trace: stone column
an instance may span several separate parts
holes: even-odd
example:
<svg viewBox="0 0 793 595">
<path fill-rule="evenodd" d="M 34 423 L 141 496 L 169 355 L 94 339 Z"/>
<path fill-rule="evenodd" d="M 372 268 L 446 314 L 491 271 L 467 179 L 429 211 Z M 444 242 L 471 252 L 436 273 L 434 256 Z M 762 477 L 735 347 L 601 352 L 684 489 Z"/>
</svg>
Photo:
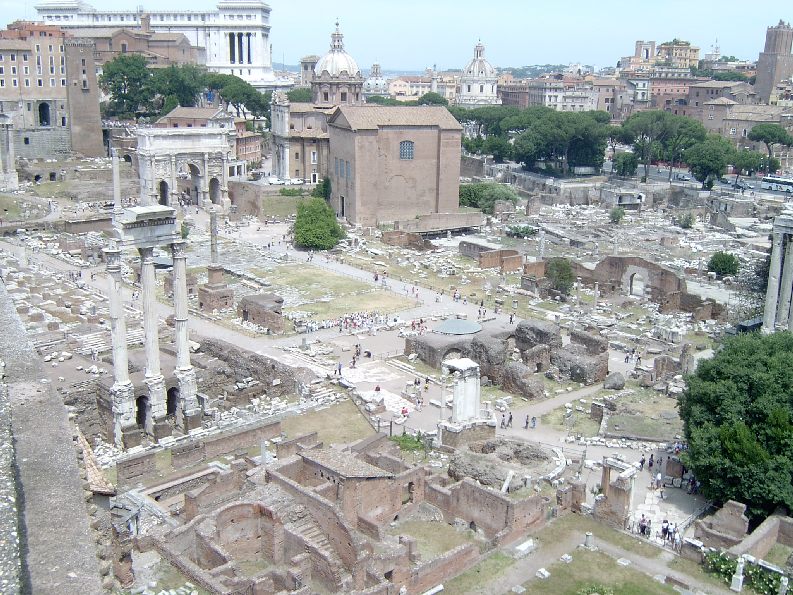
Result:
<svg viewBox="0 0 793 595">
<path fill-rule="evenodd" d="M 782 262 L 782 233 L 774 232 L 773 237 L 772 252 L 771 257 L 766 298 L 764 312 L 762 333 L 769 334 L 775 331 L 775 319 L 778 305 L 779 283 Z"/>
<path fill-rule="evenodd" d="M 594 282 L 594 296 L 593 307 L 592 305 L 593 310 L 597 308 L 597 306 L 599 299 L 599 286 L 598 282 Z"/>
<path fill-rule="evenodd" d="M 777 322 L 783 325 L 787 325 L 791 320 L 789 316 L 791 301 L 791 290 L 793 290 L 793 237 L 788 236 L 782 264 L 782 278 L 776 318 Z"/>
<path fill-rule="evenodd" d="M 124 435 L 125 431 L 136 429 L 134 389 L 129 377 L 128 370 L 127 336 L 125 319 L 121 294 L 121 252 L 116 246 L 104 250 L 109 286 L 108 290 L 109 296 L 114 382 L 110 390 L 114 429 L 113 438 L 115 445 L 120 448 L 125 448 Z M 117 156 L 113 160 L 117 167 Z"/>
<path fill-rule="evenodd" d="M 545 231 L 541 229 L 539 232 L 539 258 L 540 260 L 544 259 L 545 253 Z"/>
<path fill-rule="evenodd" d="M 121 187 L 120 182 L 119 161 L 118 154 L 116 149 L 112 149 L 111 153 L 112 159 L 113 192 L 114 208 L 114 215 L 120 213 L 123 209 L 121 198 Z"/>
<path fill-rule="evenodd" d="M 217 239 L 218 235 L 217 218 L 217 211 L 213 206 L 210 210 L 210 246 L 211 250 L 210 255 L 210 264 L 215 265 L 218 263 L 218 244 Z"/>
<path fill-rule="evenodd" d="M 228 197 L 228 173 L 230 157 L 229 153 L 222 153 L 222 174 L 220 182 L 220 188 L 221 194 L 220 199 L 220 205 L 224 212 L 228 212 L 230 208 L 230 201 Z"/>
<path fill-rule="evenodd" d="M 170 184 L 169 193 L 169 206 L 174 206 L 174 201 L 172 197 L 178 194 L 177 170 L 176 155 L 172 154 L 170 157 L 170 177 L 169 186 Z M 178 206 L 178 197 L 177 195 L 176 206 Z"/>
<path fill-rule="evenodd" d="M 181 240 L 172 243 L 175 327 L 177 359 L 175 374 L 179 383 L 179 401 L 176 414 L 178 425 L 186 432 L 201 425 L 201 412 L 198 406 L 196 376 L 190 361 L 188 329 L 188 300 L 186 276 L 186 255 L 184 251 L 186 242 Z"/>
<path fill-rule="evenodd" d="M 149 389 L 149 400 L 145 428 L 146 432 L 158 438 L 165 434 L 166 400 L 164 381 L 161 371 L 160 362 L 158 318 L 156 308 L 156 293 L 153 247 L 138 248 L 141 258 L 141 275 L 146 363 L 145 368 L 145 382 Z"/>
<path fill-rule="evenodd" d="M 200 203 L 201 207 L 207 208 L 211 201 L 209 197 L 209 174 L 208 170 L 209 164 L 209 158 L 207 153 L 203 153 L 203 175 L 201 176 Z"/>
</svg>

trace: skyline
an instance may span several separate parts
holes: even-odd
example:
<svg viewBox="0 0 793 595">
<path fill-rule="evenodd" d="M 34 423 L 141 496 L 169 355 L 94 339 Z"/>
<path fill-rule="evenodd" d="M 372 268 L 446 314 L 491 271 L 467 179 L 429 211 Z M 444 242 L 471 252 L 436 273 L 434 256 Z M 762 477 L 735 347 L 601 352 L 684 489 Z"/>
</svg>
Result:
<svg viewBox="0 0 793 595">
<path fill-rule="evenodd" d="M 793 11 L 788 3 L 777 0 L 763 1 L 760 10 L 746 10 L 746 3 L 733 0 L 688 3 L 684 0 L 668 0 L 656 15 L 635 10 L 636 4 L 619 0 L 613 3 L 609 13 L 580 0 L 535 9 L 518 0 L 501 0 L 488 6 L 488 16 L 480 19 L 481 4 L 470 0 L 401 1 L 399 13 L 393 13 L 393 3 L 385 0 L 340 0 L 331 5 L 304 0 L 272 0 L 270 20 L 274 62 L 296 64 L 302 56 L 327 52 L 337 17 L 344 37 L 345 47 L 364 71 L 377 61 L 386 70 L 422 70 L 436 63 L 439 70 L 462 69 L 473 56 L 474 47 L 480 39 L 486 48 L 485 57 L 496 67 L 516 67 L 535 64 L 588 64 L 596 67 L 615 66 L 620 57 L 632 55 L 635 41 L 641 39 L 661 43 L 678 37 L 699 47 L 701 56 L 708 52 L 717 39 L 723 55 L 734 55 L 740 59 L 756 60 L 764 45 L 766 28 L 782 20 L 793 21 Z M 7 24 L 18 19 L 34 20 L 37 15 L 34 6 L 42 0 L 0 0 L 0 8 Z M 215 9 L 217 2 L 210 0 L 170 0 L 164 5 L 173 10 L 209 11 Z M 112 0 L 114 10 L 134 9 L 138 4 L 155 11 L 154 5 L 137 0 Z M 505 34 L 504 18 L 512 22 L 529 21 L 528 30 L 520 29 L 513 35 Z M 111 1 L 87 1 L 98 10 L 107 10 Z"/>
</svg>

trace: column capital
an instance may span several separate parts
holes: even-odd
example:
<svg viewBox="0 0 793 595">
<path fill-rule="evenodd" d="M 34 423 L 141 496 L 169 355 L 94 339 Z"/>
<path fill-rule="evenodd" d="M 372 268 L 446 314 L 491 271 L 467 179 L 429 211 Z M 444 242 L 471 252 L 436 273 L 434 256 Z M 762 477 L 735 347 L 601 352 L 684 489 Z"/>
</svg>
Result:
<svg viewBox="0 0 793 595">
<path fill-rule="evenodd" d="M 113 272 L 116 270 L 120 270 L 121 266 L 121 250 L 117 246 L 113 245 L 103 249 L 105 257 L 106 267 L 109 272 Z"/>
<path fill-rule="evenodd" d="M 173 259 L 180 258 L 186 258 L 186 250 L 187 242 L 184 240 L 175 240 L 171 245 Z"/>
<path fill-rule="evenodd" d="M 138 249 L 141 259 L 143 265 L 144 262 L 148 263 L 152 263 L 154 255 L 154 247 L 139 247 Z"/>
</svg>

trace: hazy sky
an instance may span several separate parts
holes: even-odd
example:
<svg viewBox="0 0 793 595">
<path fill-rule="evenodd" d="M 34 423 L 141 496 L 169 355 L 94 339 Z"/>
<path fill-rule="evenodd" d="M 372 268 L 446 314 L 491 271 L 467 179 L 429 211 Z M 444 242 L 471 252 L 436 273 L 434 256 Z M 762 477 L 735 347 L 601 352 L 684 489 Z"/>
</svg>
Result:
<svg viewBox="0 0 793 595">
<path fill-rule="evenodd" d="M 422 69 L 436 63 L 439 69 L 462 68 L 473 55 L 473 47 L 480 38 L 486 46 L 486 57 L 496 66 L 578 62 L 598 66 L 614 66 L 621 56 L 631 55 L 636 39 L 667 41 L 675 37 L 688 40 L 707 52 L 717 38 L 723 54 L 755 60 L 764 43 L 766 27 L 784 20 L 793 22 L 793 3 L 789 0 L 665 0 L 661 2 L 576 0 L 541 2 L 536 0 L 306 0 L 271 0 L 270 5 L 274 61 L 296 64 L 301 56 L 312 53 L 321 55 L 327 50 L 335 19 L 339 18 L 347 49 L 363 69 L 378 61 L 384 69 Z M 140 4 L 149 9 L 211 10 L 217 5 L 212 0 L 164 0 L 159 4 L 144 0 L 86 0 L 97 9 L 131 9 Z M 37 0 L 0 0 L 0 14 L 7 23 L 20 18 L 35 19 Z"/>
</svg>

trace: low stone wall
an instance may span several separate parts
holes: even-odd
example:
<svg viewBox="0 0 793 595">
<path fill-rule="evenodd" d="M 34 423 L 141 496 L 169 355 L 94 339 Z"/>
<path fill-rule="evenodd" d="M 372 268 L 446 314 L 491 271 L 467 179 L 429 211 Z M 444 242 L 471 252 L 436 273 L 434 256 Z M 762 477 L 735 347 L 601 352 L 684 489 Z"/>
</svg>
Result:
<svg viewBox="0 0 793 595">
<path fill-rule="evenodd" d="M 18 516 L 16 502 L 18 497 L 14 476 L 14 469 L 16 465 L 11 430 L 11 414 L 7 386 L 0 381 L 0 533 L 3 537 L 0 541 L 0 585 L 5 593 L 20 593 L 20 572 L 21 564 L 19 547 Z"/>
<path fill-rule="evenodd" d="M 411 588 L 410 593 L 422 593 L 463 572 L 473 565 L 479 557 L 478 547 L 474 544 L 468 543 L 457 547 L 426 563 L 411 570 L 410 581 Z"/>
<path fill-rule="evenodd" d="M 476 228 L 482 227 L 485 222 L 485 216 L 481 213 L 434 213 L 427 215 L 422 215 L 417 218 L 406 220 L 393 222 L 395 230 L 400 231 L 420 233 L 432 233 L 450 230 Z"/>
<path fill-rule="evenodd" d="M 423 251 L 435 248 L 428 240 L 426 240 L 419 234 L 401 231 L 387 231 L 382 233 L 382 240 L 384 244 L 400 247 L 413 249 L 419 251 Z"/>
</svg>

